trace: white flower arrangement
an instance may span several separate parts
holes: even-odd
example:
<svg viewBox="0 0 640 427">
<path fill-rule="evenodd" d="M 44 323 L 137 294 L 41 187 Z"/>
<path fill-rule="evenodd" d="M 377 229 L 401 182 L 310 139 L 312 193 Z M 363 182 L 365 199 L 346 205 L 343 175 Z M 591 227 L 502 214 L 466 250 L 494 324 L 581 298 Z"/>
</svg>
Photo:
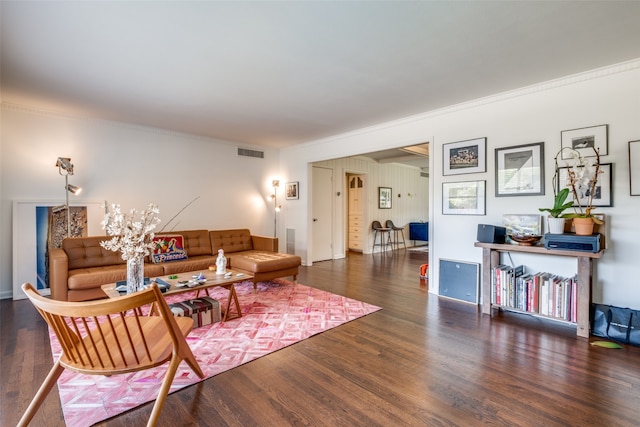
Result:
<svg viewBox="0 0 640 427">
<path fill-rule="evenodd" d="M 578 205 L 575 213 L 562 215 L 566 218 L 594 218 L 594 222 L 599 223 L 601 222 L 593 216 L 592 211 L 595 207 L 593 205 L 593 198 L 596 192 L 599 175 L 603 172 L 600 167 L 600 155 L 598 149 L 593 148 L 595 155 L 594 159 L 582 157 L 578 151 L 568 148 L 563 148 L 558 154 L 565 149 L 570 150 L 570 159 L 566 164 L 569 168 L 567 172 L 568 173 L 566 185 L 573 194 L 574 200 Z M 556 172 L 557 170 L 557 156 L 556 157 Z M 586 204 L 582 203 L 586 198 Z"/>
<path fill-rule="evenodd" d="M 115 252 L 120 251 L 123 260 L 127 260 L 140 259 L 151 254 L 154 248 L 154 244 L 152 240 L 154 236 L 154 230 L 160 221 L 158 217 L 159 209 L 153 204 L 149 204 L 146 209 L 141 212 L 138 218 L 136 209 L 131 209 L 128 214 L 123 214 L 119 205 L 113 204 L 102 222 L 102 228 L 106 230 L 109 236 L 114 236 L 109 240 L 103 241 L 99 244 L 104 248 Z"/>
</svg>

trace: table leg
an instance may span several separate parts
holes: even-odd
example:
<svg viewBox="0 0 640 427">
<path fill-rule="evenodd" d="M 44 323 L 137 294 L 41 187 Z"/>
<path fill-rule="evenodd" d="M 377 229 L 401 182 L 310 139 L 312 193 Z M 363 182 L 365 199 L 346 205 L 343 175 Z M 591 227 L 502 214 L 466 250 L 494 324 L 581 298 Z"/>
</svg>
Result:
<svg viewBox="0 0 640 427">
<path fill-rule="evenodd" d="M 158 316 L 159 314 L 156 302 L 154 302 L 150 304 L 148 316 Z M 143 314 L 140 306 L 136 310 L 137 314 L 140 316 L 144 315 Z"/>
<path fill-rule="evenodd" d="M 588 338 L 590 334 L 590 317 L 591 295 L 591 290 L 592 262 L 590 258 L 584 257 L 578 257 L 577 260 L 578 287 L 577 296 L 577 317 L 576 321 L 577 325 L 577 335 L 581 337 Z"/>
<path fill-rule="evenodd" d="M 223 321 L 231 320 L 242 317 L 242 313 L 235 288 L 233 283 L 232 283 L 225 287 L 229 290 L 229 294 L 225 312 L 223 317 Z M 233 317 L 228 317 L 232 301 L 234 302 L 236 310 L 236 315 Z"/>
</svg>

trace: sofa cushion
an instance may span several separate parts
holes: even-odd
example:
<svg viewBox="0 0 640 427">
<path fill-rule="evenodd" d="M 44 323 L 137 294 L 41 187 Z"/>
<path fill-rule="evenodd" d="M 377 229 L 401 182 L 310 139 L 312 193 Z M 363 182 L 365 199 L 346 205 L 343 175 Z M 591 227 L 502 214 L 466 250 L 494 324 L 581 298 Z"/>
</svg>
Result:
<svg viewBox="0 0 640 427">
<path fill-rule="evenodd" d="M 159 264 L 156 264 L 163 269 L 163 275 L 177 274 L 189 271 L 208 270 L 209 266 L 215 265 L 216 256 L 208 255 L 201 255 L 203 256 L 189 257 L 189 259 L 165 263 Z"/>
<path fill-rule="evenodd" d="M 213 230 L 209 232 L 212 251 L 211 253 L 217 254 L 218 250 L 221 249 L 227 254 L 237 252 L 245 251 L 254 249 L 252 243 L 251 232 L 247 229 L 232 229 L 230 230 Z"/>
<path fill-rule="evenodd" d="M 264 251 L 246 251 L 234 254 L 230 258 L 230 262 L 233 268 L 237 268 L 255 273 L 270 272 L 296 267 L 301 265 L 301 259 L 299 256 L 281 253 Z"/>
<path fill-rule="evenodd" d="M 107 296 L 100 287 L 86 289 L 76 290 L 69 289 L 67 292 L 66 300 L 71 301 L 78 302 L 92 300 L 107 298 Z"/>
<path fill-rule="evenodd" d="M 163 235 L 155 236 L 153 240 L 155 247 L 151 256 L 151 258 L 154 263 L 169 262 L 186 259 L 188 258 L 187 253 L 184 247 L 184 243 L 183 236 L 178 234 L 173 234 L 169 235 Z"/>
<path fill-rule="evenodd" d="M 93 236 L 91 237 L 65 238 L 62 243 L 62 249 L 66 252 L 69 261 L 68 268 L 71 270 L 81 268 L 86 268 L 127 264 L 122 258 L 120 252 L 115 252 L 101 247 L 99 242 L 110 240 L 110 236 Z"/>
<path fill-rule="evenodd" d="M 208 230 L 189 230 L 185 231 L 177 231 L 169 233 L 157 233 L 156 236 L 175 235 L 179 235 L 183 236 L 184 249 L 189 257 L 204 255 L 212 255 L 213 253 Z"/>
<path fill-rule="evenodd" d="M 126 280 L 127 273 L 126 270 L 126 264 L 74 269 L 68 271 L 68 288 L 71 290 L 77 290 L 94 288 L 105 284 L 114 283 L 121 280 Z M 163 275 L 163 268 L 159 265 L 145 263 L 144 270 L 145 277 L 154 277 Z"/>
</svg>

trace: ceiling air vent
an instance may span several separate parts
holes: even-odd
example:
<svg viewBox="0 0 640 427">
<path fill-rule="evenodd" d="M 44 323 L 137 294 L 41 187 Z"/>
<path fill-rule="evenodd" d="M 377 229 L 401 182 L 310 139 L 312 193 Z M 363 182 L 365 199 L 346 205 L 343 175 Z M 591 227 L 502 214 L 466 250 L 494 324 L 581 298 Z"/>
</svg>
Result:
<svg viewBox="0 0 640 427">
<path fill-rule="evenodd" d="M 262 151 L 253 150 L 249 149 L 242 148 L 238 148 L 237 151 L 237 155 L 240 156 L 244 156 L 258 158 L 264 158 L 264 152 Z"/>
</svg>

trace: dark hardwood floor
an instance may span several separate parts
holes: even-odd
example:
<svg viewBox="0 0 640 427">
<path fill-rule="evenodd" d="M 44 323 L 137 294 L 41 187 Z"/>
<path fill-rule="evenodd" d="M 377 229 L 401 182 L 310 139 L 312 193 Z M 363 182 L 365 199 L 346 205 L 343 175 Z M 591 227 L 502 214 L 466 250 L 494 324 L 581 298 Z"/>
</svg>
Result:
<svg viewBox="0 0 640 427">
<path fill-rule="evenodd" d="M 322 262 L 303 268 L 298 282 L 381 306 L 382 310 L 319 335 L 170 395 L 161 414 L 161 426 L 276 426 L 295 425 L 318 426 L 458 426 L 486 425 L 505 426 L 639 426 L 640 390 L 640 347 L 626 346 L 620 351 L 590 346 L 589 340 L 576 338 L 575 328 L 523 315 L 503 313 L 491 317 L 480 314 L 476 306 L 427 294 L 427 285 L 419 280 L 419 265 L 428 261 L 425 254 L 400 250 L 391 255 L 371 255 L 349 254 L 347 259 Z M 28 301 L 1 301 L 2 396 L 0 426 L 15 425 L 52 364 L 46 327 Z M 57 389 L 53 389 L 32 425 L 64 426 Z M 152 408 L 149 404 L 99 424 L 109 426 L 145 425 Z"/>
</svg>

